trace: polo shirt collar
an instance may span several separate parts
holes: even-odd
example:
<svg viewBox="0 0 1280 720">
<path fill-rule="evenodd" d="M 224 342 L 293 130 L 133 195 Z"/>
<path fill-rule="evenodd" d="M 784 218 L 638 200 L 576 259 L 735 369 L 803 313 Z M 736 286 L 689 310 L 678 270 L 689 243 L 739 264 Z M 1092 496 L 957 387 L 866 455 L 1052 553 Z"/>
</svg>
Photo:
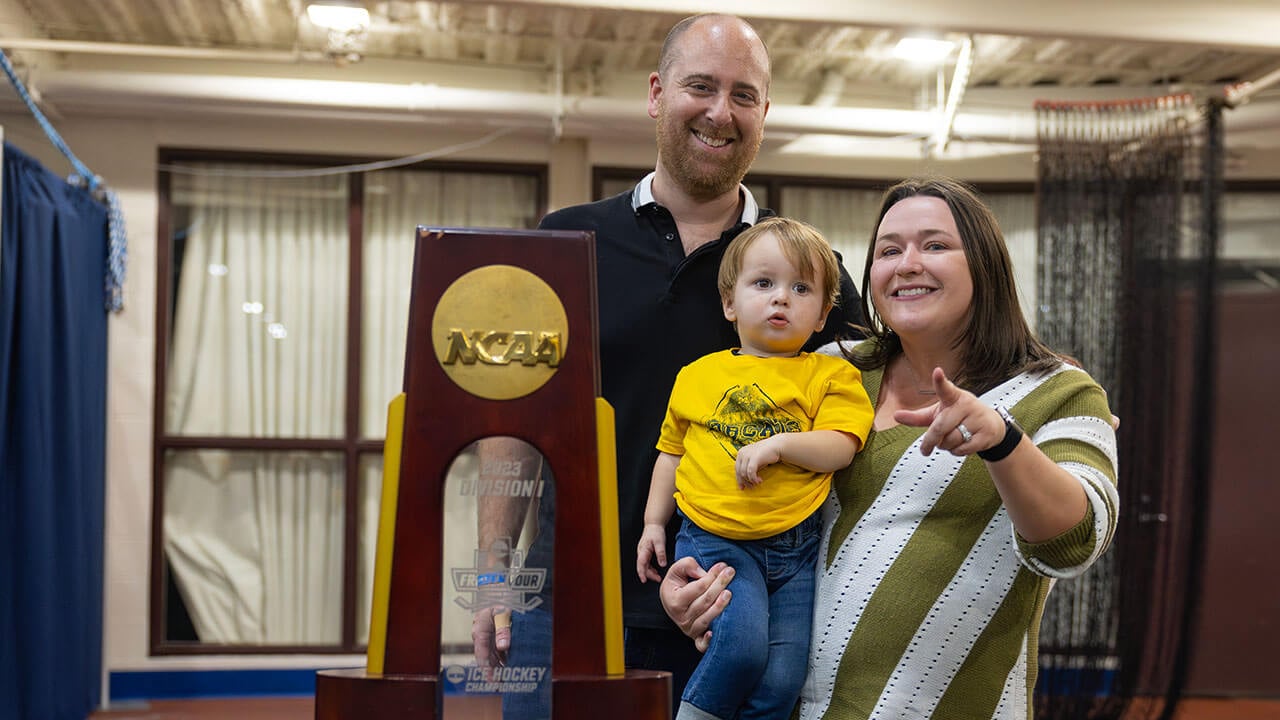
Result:
<svg viewBox="0 0 1280 720">
<path fill-rule="evenodd" d="M 653 196 L 652 185 L 656 172 L 650 172 L 633 189 L 631 200 L 633 209 L 638 212 L 642 208 L 652 205 L 658 205 Z M 753 226 L 759 219 L 760 209 L 749 189 L 744 185 L 740 183 L 739 188 L 740 194 L 744 199 L 743 210 L 740 222 Z"/>
</svg>

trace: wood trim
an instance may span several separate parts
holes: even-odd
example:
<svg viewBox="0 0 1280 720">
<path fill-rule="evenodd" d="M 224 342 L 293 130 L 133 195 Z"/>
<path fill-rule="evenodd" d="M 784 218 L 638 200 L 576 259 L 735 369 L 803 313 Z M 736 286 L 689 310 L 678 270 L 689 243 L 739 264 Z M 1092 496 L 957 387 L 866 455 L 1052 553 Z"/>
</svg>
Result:
<svg viewBox="0 0 1280 720">
<path fill-rule="evenodd" d="M 329 166 L 335 167 L 394 159 L 389 157 L 244 151 L 191 148 L 161 148 L 160 162 L 162 166 L 185 162 L 257 163 L 324 167 Z M 515 174 L 541 177 L 540 184 L 545 188 L 547 171 L 546 164 L 478 161 L 429 160 L 393 168 L 399 170 L 427 170 L 484 174 Z"/>
<path fill-rule="evenodd" d="M 357 441 L 360 436 L 360 420 L 363 283 L 363 208 L 364 174 L 352 174 L 348 182 L 349 199 L 348 207 L 349 259 L 347 333 L 347 364 L 345 398 L 344 447 L 344 524 L 341 641 L 343 647 L 348 648 L 355 646 L 355 622 L 359 504 L 360 493 L 359 456 Z"/>
<path fill-rule="evenodd" d="M 168 346 L 171 307 L 172 251 L 172 224 L 170 174 L 161 169 L 157 174 L 157 263 L 155 333 L 153 376 L 154 386 L 153 407 L 151 545 L 149 556 L 149 579 L 148 644 L 150 655 L 158 654 L 164 641 L 164 631 L 167 608 L 164 596 L 167 567 L 163 561 L 164 454 L 166 449 L 158 440 L 164 433 Z M 159 163 L 165 164 L 165 154 L 162 150 L 159 154 Z"/>
</svg>

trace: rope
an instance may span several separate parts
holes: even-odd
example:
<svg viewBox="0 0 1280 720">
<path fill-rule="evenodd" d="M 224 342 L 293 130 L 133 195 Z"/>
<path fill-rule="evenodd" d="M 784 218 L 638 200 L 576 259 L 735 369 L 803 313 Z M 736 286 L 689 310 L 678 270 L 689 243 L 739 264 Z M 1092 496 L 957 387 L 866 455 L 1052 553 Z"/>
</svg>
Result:
<svg viewBox="0 0 1280 720">
<path fill-rule="evenodd" d="M 123 284 L 127 263 L 127 239 L 122 211 L 116 193 L 102 185 L 102 178 L 96 175 L 74 154 L 31 97 L 25 86 L 19 78 L 6 53 L 0 48 L 0 64 L 15 90 L 50 141 L 69 161 L 75 170 L 68 178 L 68 183 L 86 189 L 97 199 L 108 206 L 108 238 L 107 267 L 104 279 L 104 307 L 111 312 L 120 312 L 123 308 Z"/>
<path fill-rule="evenodd" d="M 108 208 L 108 240 L 107 265 L 104 281 L 105 308 L 109 311 L 119 313 L 123 308 L 123 283 L 126 273 L 128 253 L 124 218 L 117 193 L 101 185 L 96 191 L 90 190 L 94 195 L 105 202 Z M 78 187 L 89 189 L 90 180 L 74 172 L 68 178 L 69 183 Z"/>
</svg>

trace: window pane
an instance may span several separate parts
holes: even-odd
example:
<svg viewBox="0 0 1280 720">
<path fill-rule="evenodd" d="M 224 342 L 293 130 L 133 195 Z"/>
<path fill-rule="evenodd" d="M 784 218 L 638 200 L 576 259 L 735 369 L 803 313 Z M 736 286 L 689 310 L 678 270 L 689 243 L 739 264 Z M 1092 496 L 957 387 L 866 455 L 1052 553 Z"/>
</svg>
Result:
<svg viewBox="0 0 1280 720">
<path fill-rule="evenodd" d="M 383 457 L 379 455 L 362 455 L 359 464 L 360 500 L 358 540 L 356 602 L 356 643 L 361 646 L 368 646 L 373 587 L 383 474 Z"/>
<path fill-rule="evenodd" d="M 863 267 L 882 193 L 877 190 L 834 187 L 829 188 L 801 186 L 799 187 L 782 187 L 780 212 L 786 216 L 801 219 L 817 227 L 841 256 L 845 266 L 861 291 Z"/>
<path fill-rule="evenodd" d="M 478 474 L 478 462 L 474 443 L 457 454 L 447 471 L 443 521 L 444 547 L 434 550 L 443 553 L 441 641 L 444 665 L 469 663 L 471 651 L 471 611 L 458 602 L 458 598 L 466 599 L 466 593 L 455 589 L 453 570 L 474 568 L 476 564 L 478 521 L 476 495 L 461 488 L 474 487 Z M 382 455 L 363 455 L 360 462 L 360 490 L 359 547 L 357 577 L 356 644 L 368 646 L 383 476 Z M 517 541 L 517 547 L 527 550 L 538 528 L 536 506 L 528 512 L 526 525 Z"/>
<path fill-rule="evenodd" d="M 165 403 L 166 431 L 172 434 L 265 437 L 341 437 L 344 413 L 348 246 L 346 177 L 339 176 L 287 179 L 272 179 L 216 174 L 175 174 L 172 179 L 174 283 L 173 324 Z M 194 163 L 209 173 L 263 168 L 254 166 Z"/>
<path fill-rule="evenodd" d="M 402 390 L 415 235 L 417 225 L 456 227 L 527 228 L 536 227 L 538 180 L 530 175 L 391 170 L 367 174 L 365 184 L 363 244 L 363 292 L 361 436 L 365 438 L 383 437 L 387 403 Z"/>
<path fill-rule="evenodd" d="M 1275 228 L 1280 225 L 1280 193 L 1268 192 L 1228 193 L 1223 196 L 1223 235 L 1220 255 L 1224 259 L 1265 259 L 1273 262 L 1280 258 L 1280 244 L 1277 240 Z"/>
<path fill-rule="evenodd" d="M 639 172 L 635 178 L 623 178 L 611 177 L 602 179 L 601 184 L 601 195 L 598 199 L 602 199 L 612 197 L 624 191 L 630 191 L 643 176 L 648 173 L 644 172 Z"/>
<path fill-rule="evenodd" d="M 984 199 L 996 217 L 1010 254 L 1019 301 L 1025 318 L 1032 329 L 1036 327 L 1038 292 L 1037 270 L 1038 232 L 1036 220 L 1036 199 L 1034 193 L 992 193 L 984 195 Z"/>
<path fill-rule="evenodd" d="M 344 522 L 343 459 L 340 453 L 272 452 L 196 450 L 166 452 L 164 467 L 163 555 L 199 642 L 213 644 L 284 645 L 338 645 L 341 640 L 341 620 Z"/>
</svg>

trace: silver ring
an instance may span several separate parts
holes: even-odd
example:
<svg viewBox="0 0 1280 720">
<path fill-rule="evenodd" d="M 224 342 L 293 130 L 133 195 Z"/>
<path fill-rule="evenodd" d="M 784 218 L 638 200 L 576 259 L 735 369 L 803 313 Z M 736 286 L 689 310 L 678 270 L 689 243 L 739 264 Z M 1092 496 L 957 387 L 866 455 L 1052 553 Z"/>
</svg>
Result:
<svg viewBox="0 0 1280 720">
<path fill-rule="evenodd" d="M 973 434 L 967 429 L 963 423 L 960 423 L 955 429 L 959 432 L 962 437 L 964 442 L 966 443 L 972 440 Z"/>
</svg>

